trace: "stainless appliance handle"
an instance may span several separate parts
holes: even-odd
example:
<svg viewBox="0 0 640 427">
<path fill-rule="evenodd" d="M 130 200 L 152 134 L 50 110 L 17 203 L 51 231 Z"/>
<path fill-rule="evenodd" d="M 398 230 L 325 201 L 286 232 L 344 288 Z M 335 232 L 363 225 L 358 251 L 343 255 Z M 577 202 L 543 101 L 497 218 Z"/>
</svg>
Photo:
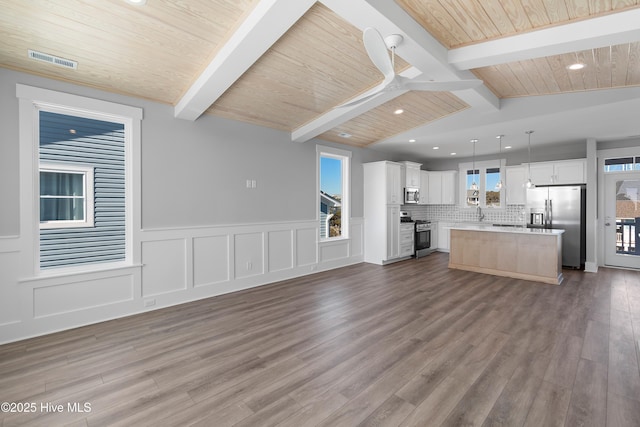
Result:
<svg viewBox="0 0 640 427">
<path fill-rule="evenodd" d="M 547 199 L 545 199 L 544 217 L 542 224 L 546 226 L 548 221 L 548 204 L 549 200 Z"/>
<path fill-rule="evenodd" d="M 551 226 L 553 225 L 553 214 L 552 199 L 549 199 L 549 210 L 548 219 L 549 217 L 548 225 Z"/>
<path fill-rule="evenodd" d="M 416 191 L 415 193 L 414 200 L 415 202 L 419 202 L 419 191 Z"/>
</svg>

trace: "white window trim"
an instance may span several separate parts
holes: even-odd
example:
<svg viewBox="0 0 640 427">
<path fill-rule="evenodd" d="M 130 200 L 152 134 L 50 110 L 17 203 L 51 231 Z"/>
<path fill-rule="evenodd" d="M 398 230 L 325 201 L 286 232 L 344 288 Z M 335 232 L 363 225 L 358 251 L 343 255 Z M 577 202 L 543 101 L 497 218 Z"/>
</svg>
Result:
<svg viewBox="0 0 640 427">
<path fill-rule="evenodd" d="M 20 223 L 20 249 L 23 253 L 33 255 L 20 257 L 20 273 L 24 281 L 34 277 L 100 271 L 127 266 L 141 265 L 141 252 L 140 237 L 137 232 L 141 227 L 141 121 L 144 113 L 141 108 L 20 84 L 16 84 L 16 95 L 19 101 L 20 185 L 20 212 L 23 219 Z M 39 125 L 38 114 L 42 110 L 124 124 L 125 134 L 125 195 L 127 203 L 125 209 L 126 235 L 125 260 L 121 262 L 92 264 L 41 270 L 39 236 L 40 232 L 39 211 Z"/>
<path fill-rule="evenodd" d="M 81 174 L 83 177 L 84 198 L 83 196 L 85 218 L 82 220 L 66 220 L 40 221 L 40 229 L 77 228 L 81 228 L 94 227 L 95 222 L 94 213 L 94 169 L 92 166 L 84 165 L 66 164 L 49 162 L 41 162 L 39 168 L 39 172 L 70 173 Z M 39 195 L 40 200 L 43 197 Z"/>
<path fill-rule="evenodd" d="M 319 238 L 321 242 L 327 242 L 341 240 L 345 240 L 350 238 L 350 201 L 351 179 L 350 171 L 351 165 L 352 152 L 327 146 L 316 145 L 316 165 L 317 171 L 316 178 L 316 194 L 320 195 L 320 157 L 329 157 L 342 160 L 342 186 L 343 190 L 341 212 L 341 236 L 335 237 Z M 320 202 L 319 197 L 316 197 L 316 220 L 319 228 L 320 219 L 319 215 L 320 209 Z M 320 234 L 318 227 L 318 237 Z"/>
<path fill-rule="evenodd" d="M 467 170 L 473 170 L 473 162 L 459 163 L 459 208 L 469 210 L 477 209 L 477 207 L 489 209 L 492 211 L 497 211 L 506 209 L 506 192 L 504 186 L 500 191 L 500 207 L 494 207 L 486 206 L 486 169 L 493 168 L 500 168 L 501 178 L 505 182 L 506 164 L 506 159 L 497 159 L 493 160 L 475 161 L 475 169 L 480 171 L 479 176 L 479 183 L 478 181 L 480 202 L 478 206 L 468 206 L 466 202 L 467 190 L 466 182 L 467 180 Z"/>
</svg>

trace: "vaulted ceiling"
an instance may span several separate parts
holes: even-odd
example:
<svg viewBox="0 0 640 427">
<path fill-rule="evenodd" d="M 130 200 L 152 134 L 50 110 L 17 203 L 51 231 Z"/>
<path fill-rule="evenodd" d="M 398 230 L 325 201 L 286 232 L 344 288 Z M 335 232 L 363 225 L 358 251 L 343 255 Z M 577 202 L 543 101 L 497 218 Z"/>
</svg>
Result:
<svg viewBox="0 0 640 427">
<path fill-rule="evenodd" d="M 0 66 L 172 105 L 178 118 L 195 121 L 204 113 L 283 130 L 299 143 L 317 138 L 355 146 L 364 146 L 419 158 L 446 157 L 453 151 L 463 155 L 471 149 L 470 138 L 479 138 L 478 155 L 496 151 L 495 135 L 504 133 L 506 142 L 516 146 L 525 142 L 524 130 L 535 129 L 537 144 L 571 142 L 588 138 L 615 139 L 639 135 L 640 61 L 640 0 L 260 0 L 147 0 L 145 5 L 134 5 L 124 0 L 85 1 L 79 0 L 22 1 L 0 0 Z M 454 81 L 478 77 L 484 84 L 472 89 L 449 92 L 387 91 L 354 106 L 335 108 L 380 84 L 384 77 L 367 56 L 361 36 L 366 27 L 376 28 L 382 35 L 401 34 L 404 41 L 396 48 L 395 72 L 415 80 Z M 29 59 L 29 49 L 78 62 L 77 70 L 69 69 Z M 573 71 L 568 66 L 580 62 L 585 68 Z"/>
</svg>

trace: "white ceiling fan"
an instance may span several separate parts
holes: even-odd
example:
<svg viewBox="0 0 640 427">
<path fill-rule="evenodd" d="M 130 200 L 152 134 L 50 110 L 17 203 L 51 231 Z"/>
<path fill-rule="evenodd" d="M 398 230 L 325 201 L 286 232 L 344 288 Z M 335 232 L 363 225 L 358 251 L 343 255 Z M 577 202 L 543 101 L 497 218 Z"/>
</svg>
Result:
<svg viewBox="0 0 640 427">
<path fill-rule="evenodd" d="M 383 38 L 379 32 L 374 28 L 368 27 L 363 31 L 363 42 L 368 55 L 372 62 L 380 71 L 384 76 L 384 81 L 371 90 L 356 98 L 338 107 L 344 107 L 353 106 L 363 102 L 377 95 L 382 92 L 386 92 L 399 90 L 406 91 L 454 91 L 474 88 L 482 84 L 482 80 L 474 79 L 438 82 L 434 81 L 417 81 L 395 74 L 395 49 L 403 40 L 402 35 L 394 34 Z M 387 49 L 391 49 L 391 56 L 390 58 Z"/>
</svg>

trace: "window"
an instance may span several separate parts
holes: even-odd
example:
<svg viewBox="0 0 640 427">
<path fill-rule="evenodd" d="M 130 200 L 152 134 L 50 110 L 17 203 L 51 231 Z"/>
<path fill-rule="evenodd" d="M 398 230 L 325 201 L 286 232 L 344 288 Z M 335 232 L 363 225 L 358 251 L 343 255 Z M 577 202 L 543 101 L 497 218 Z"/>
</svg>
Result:
<svg viewBox="0 0 640 427">
<path fill-rule="evenodd" d="M 604 172 L 622 172 L 627 171 L 640 170 L 640 157 L 636 157 L 628 156 L 630 157 L 614 158 L 605 159 Z"/>
<path fill-rule="evenodd" d="M 503 208 L 504 192 L 504 188 L 498 187 L 498 183 L 504 181 L 503 173 L 505 160 L 495 160 L 489 161 L 476 162 L 476 168 L 474 171 L 472 163 L 462 163 L 459 165 L 460 169 L 461 182 L 463 187 L 461 193 L 465 199 L 462 202 L 462 207 L 475 208 L 475 207 L 488 208 Z M 478 188 L 474 190 L 470 188 L 475 181 Z"/>
<path fill-rule="evenodd" d="M 19 100 L 20 158 L 20 210 L 23 219 L 20 223 L 20 232 L 24 242 L 24 250 L 34 253 L 22 265 L 22 276 L 45 274 L 44 270 L 53 270 L 57 274 L 80 271 L 95 271 L 139 263 L 139 253 L 133 250 L 133 232 L 140 229 L 140 145 L 142 110 L 134 107 L 18 84 L 15 92 Z"/>
<path fill-rule="evenodd" d="M 93 186 L 93 168 L 68 165 L 60 165 L 40 163 L 40 228 L 94 227 Z"/>
<path fill-rule="evenodd" d="M 319 200 L 320 236 L 321 240 L 340 238 L 348 238 L 349 201 L 348 191 L 349 185 L 350 152 L 326 147 L 318 147 L 319 185 Z"/>
</svg>

